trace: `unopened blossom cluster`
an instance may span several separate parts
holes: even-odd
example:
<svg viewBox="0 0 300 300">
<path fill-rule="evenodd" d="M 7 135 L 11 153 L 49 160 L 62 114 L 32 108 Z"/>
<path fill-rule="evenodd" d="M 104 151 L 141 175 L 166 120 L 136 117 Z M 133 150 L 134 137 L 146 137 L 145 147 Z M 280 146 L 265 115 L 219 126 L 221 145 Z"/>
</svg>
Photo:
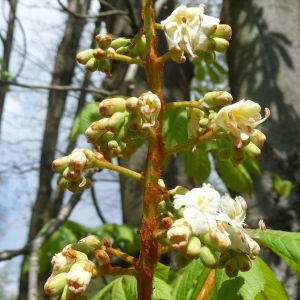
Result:
<svg viewBox="0 0 300 300">
<path fill-rule="evenodd" d="M 181 63 L 185 61 L 185 55 L 189 56 L 193 59 L 203 58 L 208 63 L 212 63 L 214 60 L 214 51 L 223 52 L 227 50 L 229 46 L 228 40 L 231 38 L 231 29 L 229 25 L 224 24 L 220 24 L 220 19 L 210 16 L 204 14 L 204 5 L 202 4 L 198 7 L 187 7 L 183 5 L 180 6 L 173 11 L 171 15 L 161 22 L 161 24 L 165 33 L 170 51 L 174 51 L 174 55 L 172 57 L 176 62 Z"/>
<path fill-rule="evenodd" d="M 224 267 L 227 275 L 231 277 L 236 275 L 238 271 L 248 271 L 251 267 L 251 260 L 255 259 L 260 252 L 260 248 L 257 242 L 244 230 L 247 205 L 245 199 L 239 196 L 232 198 L 227 194 L 222 195 L 209 184 L 203 184 L 201 187 L 193 189 L 184 193 L 174 193 L 173 207 L 178 218 L 174 222 L 167 232 L 167 236 L 173 248 L 179 251 L 187 258 L 200 258 L 204 265 L 213 268 Z"/>
<path fill-rule="evenodd" d="M 155 126 L 161 107 L 161 102 L 157 95 L 149 91 L 142 94 L 138 97 L 130 97 L 126 99 L 119 97 L 108 98 L 101 101 L 99 105 L 99 120 L 92 123 L 87 129 L 85 134 L 89 143 L 93 144 L 95 148 L 101 152 L 105 157 L 119 156 L 131 154 L 138 147 L 143 143 L 147 134 L 146 128 Z"/>
<path fill-rule="evenodd" d="M 62 300 L 71 299 L 78 299 L 78 297 L 84 293 L 92 278 L 96 273 L 96 264 L 91 259 L 98 256 L 94 254 L 101 250 L 102 245 L 99 239 L 95 236 L 91 235 L 81 240 L 75 244 L 70 244 L 64 247 L 62 251 L 54 255 L 51 261 L 52 267 L 52 273 L 45 284 L 44 289 L 46 294 L 51 297 L 58 297 Z"/>
</svg>

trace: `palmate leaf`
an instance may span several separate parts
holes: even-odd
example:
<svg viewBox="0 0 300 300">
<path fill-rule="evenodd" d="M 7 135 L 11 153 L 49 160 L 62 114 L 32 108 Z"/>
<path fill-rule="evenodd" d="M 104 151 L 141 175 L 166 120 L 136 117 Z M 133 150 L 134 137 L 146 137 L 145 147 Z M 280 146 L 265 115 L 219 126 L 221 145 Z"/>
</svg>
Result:
<svg viewBox="0 0 300 300">
<path fill-rule="evenodd" d="M 229 279 L 223 269 L 216 270 L 215 285 L 215 289 L 211 300 L 221 300 L 225 299 L 236 300 L 275 300 L 273 299 L 287 300 L 288 298 L 282 284 L 278 281 L 273 272 L 264 262 L 262 259 L 258 258 L 252 262 L 252 268 L 246 272 L 239 272 L 237 277 Z"/>
<path fill-rule="evenodd" d="M 273 230 L 249 230 L 249 232 L 253 234 L 253 236 L 257 242 L 261 245 L 266 246 L 283 259 L 295 273 L 300 279 L 300 233 L 293 232 L 289 232 Z"/>
</svg>

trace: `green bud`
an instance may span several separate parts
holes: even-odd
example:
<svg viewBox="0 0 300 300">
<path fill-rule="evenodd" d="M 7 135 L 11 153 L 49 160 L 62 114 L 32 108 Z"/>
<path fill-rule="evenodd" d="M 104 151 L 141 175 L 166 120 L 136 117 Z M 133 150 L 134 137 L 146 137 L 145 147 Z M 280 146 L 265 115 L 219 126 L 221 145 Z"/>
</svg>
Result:
<svg viewBox="0 0 300 300">
<path fill-rule="evenodd" d="M 214 250 L 206 246 L 204 246 L 200 248 L 199 252 L 199 256 L 203 264 L 207 267 L 212 268 L 216 268 L 218 265 L 218 257 Z"/>
<path fill-rule="evenodd" d="M 187 257 L 191 259 L 195 259 L 199 257 L 201 252 L 201 242 L 199 238 L 195 236 L 192 236 L 189 240 L 187 245 L 184 251 L 184 255 Z"/>
<path fill-rule="evenodd" d="M 232 30 L 230 26 L 226 24 L 219 24 L 217 27 L 216 31 L 212 34 L 212 37 L 216 37 L 221 38 L 228 40 L 230 40 L 230 39 L 232 35 Z"/>
<path fill-rule="evenodd" d="M 244 153 L 242 149 L 235 147 L 234 147 L 231 149 L 230 158 L 234 166 L 236 166 L 241 163 L 244 159 Z"/>
<path fill-rule="evenodd" d="M 246 145 L 246 146 L 242 148 L 245 152 L 246 153 L 253 159 L 258 159 L 259 155 L 260 157 L 261 152 L 260 148 L 255 145 L 255 144 L 251 142 Z"/>
<path fill-rule="evenodd" d="M 76 193 L 80 192 L 89 187 L 90 186 L 86 186 L 82 187 L 80 186 L 82 182 L 82 180 L 80 177 L 78 180 L 74 181 L 69 181 L 67 187 L 68 190 L 74 193 Z"/>
<path fill-rule="evenodd" d="M 229 47 L 229 43 L 226 39 L 222 38 L 221 38 L 216 37 L 212 39 L 215 41 L 215 51 L 219 52 L 223 52 L 227 51 Z"/>
<path fill-rule="evenodd" d="M 217 153 L 217 158 L 220 160 L 228 160 L 230 157 L 231 153 L 231 149 L 229 148 L 222 148 L 224 149 L 220 149 Z"/>
<path fill-rule="evenodd" d="M 116 50 L 117 50 L 122 47 L 128 46 L 130 44 L 131 40 L 126 38 L 121 38 L 123 37 L 115 39 L 111 42 L 110 47 L 111 47 Z"/>
<path fill-rule="evenodd" d="M 46 294 L 50 297 L 57 297 L 61 295 L 64 289 L 64 288 L 67 284 L 67 280 L 66 275 L 67 277 L 67 272 L 63 272 L 56 275 L 52 274 L 47 280 L 44 286 L 44 290 Z"/>
<path fill-rule="evenodd" d="M 199 49 L 205 52 L 210 52 L 208 53 L 215 51 L 216 47 L 216 43 L 214 39 L 210 38 L 206 38 L 204 41 L 204 43 L 202 43 L 200 48 Z"/>
<path fill-rule="evenodd" d="M 110 35 L 104 34 L 100 34 L 96 35 L 95 39 L 99 47 L 105 50 L 110 46 L 112 41 L 112 37 Z"/>
<path fill-rule="evenodd" d="M 233 257 L 228 260 L 227 261 L 225 265 L 225 271 L 228 277 L 236 277 L 239 271 L 239 265 L 237 259 L 234 257 Z"/>
<path fill-rule="evenodd" d="M 86 69 L 91 72 L 93 72 L 97 70 L 99 63 L 99 62 L 96 58 L 92 57 L 93 58 L 90 58 L 86 64 Z"/>
<path fill-rule="evenodd" d="M 55 172 L 60 173 L 62 173 L 67 167 L 68 160 L 68 156 L 66 156 L 59 158 L 55 159 L 52 163 L 52 168 Z"/>
<path fill-rule="evenodd" d="M 134 46 L 134 50 L 137 54 L 139 57 L 144 58 L 145 58 L 147 47 L 146 43 L 146 39 L 145 35 L 142 35 L 136 42 Z"/>
<path fill-rule="evenodd" d="M 127 121 L 127 125 L 128 129 L 129 129 L 133 131 L 138 131 L 142 129 L 142 125 L 143 123 L 141 118 L 140 115 L 136 114 L 129 114 Z"/>
<path fill-rule="evenodd" d="M 76 60 L 81 64 L 85 65 L 92 57 L 93 59 L 93 51 L 95 50 L 91 49 L 89 49 L 78 53 L 76 56 Z"/>
<path fill-rule="evenodd" d="M 102 245 L 102 244 L 98 237 L 94 235 L 90 235 L 80 240 L 76 243 L 72 245 L 72 249 L 85 253 L 88 257 L 88 258 L 92 258 L 94 251 Z"/>
<path fill-rule="evenodd" d="M 115 155 L 117 155 L 117 156 L 121 154 L 126 146 L 126 144 L 120 143 L 119 142 L 115 140 L 110 140 L 112 141 L 109 141 L 107 145 L 108 145 L 109 150 Z"/>
<path fill-rule="evenodd" d="M 251 258 L 250 260 L 249 256 L 243 253 L 237 253 L 236 255 L 237 263 L 238 261 L 239 270 L 243 272 L 249 271 L 251 269 L 252 265 Z"/>
<path fill-rule="evenodd" d="M 116 112 L 124 112 L 125 110 L 125 106 L 126 102 L 125 99 L 124 99 L 120 97 L 116 97 L 114 98 L 107 98 L 100 102 L 99 107 L 99 113 L 104 117 L 110 117 Z"/>
<path fill-rule="evenodd" d="M 130 50 L 129 51 L 129 47 L 125 46 L 127 47 L 121 47 L 116 50 L 117 55 L 118 54 L 127 55 L 128 54 Z"/>
<path fill-rule="evenodd" d="M 204 61 L 208 64 L 210 64 L 214 63 L 214 62 L 216 58 L 216 56 L 214 52 L 204 52 L 204 58 L 203 56 Z"/>
<path fill-rule="evenodd" d="M 225 91 L 212 91 L 214 92 L 209 92 L 204 95 L 203 100 L 205 103 L 211 106 L 224 106 L 229 104 L 232 102 L 233 98 L 231 94 Z"/>
<path fill-rule="evenodd" d="M 125 121 L 125 119 L 126 113 L 122 112 L 115 112 L 109 119 L 107 129 L 113 132 L 119 132 L 123 125 Z"/>
<path fill-rule="evenodd" d="M 62 176 L 62 177 L 59 178 L 57 183 L 61 189 L 67 189 L 67 188 L 69 181 Z"/>
<path fill-rule="evenodd" d="M 111 72 L 111 68 L 110 61 L 107 59 L 103 59 L 105 60 L 100 60 L 97 67 L 97 70 L 102 72 L 106 74 L 107 77 L 111 77 L 112 76 Z"/>
</svg>

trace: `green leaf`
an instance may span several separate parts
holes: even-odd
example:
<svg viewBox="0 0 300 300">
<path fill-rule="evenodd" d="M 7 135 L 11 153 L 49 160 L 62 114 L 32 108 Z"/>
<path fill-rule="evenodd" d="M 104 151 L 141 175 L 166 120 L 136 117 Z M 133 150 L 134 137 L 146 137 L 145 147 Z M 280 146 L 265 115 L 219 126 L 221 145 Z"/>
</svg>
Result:
<svg viewBox="0 0 300 300">
<path fill-rule="evenodd" d="M 112 299 L 115 300 L 122 300 L 129 299 L 128 297 L 127 299 L 125 292 L 123 288 L 122 279 L 124 278 L 120 277 L 115 283 L 112 289 Z"/>
<path fill-rule="evenodd" d="M 156 266 L 154 276 L 161 279 L 165 281 L 168 281 L 168 279 L 170 267 L 165 265 L 161 263 L 158 263 Z"/>
<path fill-rule="evenodd" d="M 153 290 L 151 299 L 154 300 L 173 300 L 172 296 L 171 295 L 171 288 L 168 283 L 167 283 L 163 280 L 157 277 L 154 277 L 153 280 Z"/>
<path fill-rule="evenodd" d="M 105 299 L 104 297 L 110 292 L 116 283 L 119 279 L 118 277 L 117 279 L 116 279 L 108 284 L 103 288 L 95 295 L 93 296 L 91 300 L 101 300 Z"/>
<path fill-rule="evenodd" d="M 249 230 L 249 232 L 253 234 L 253 236 L 257 242 L 261 245 L 266 246 L 283 259 L 295 273 L 300 279 L 300 233 L 296 232 L 288 232 L 276 230 Z"/>
<path fill-rule="evenodd" d="M 220 83 L 221 80 L 219 74 L 218 74 L 213 66 L 207 65 L 207 68 L 208 74 L 212 83 L 216 83 L 214 84 Z"/>
<path fill-rule="evenodd" d="M 196 180 L 198 184 L 202 183 L 207 179 L 210 174 L 211 169 L 210 162 L 208 157 L 208 153 L 204 147 L 203 145 L 199 145 L 194 153 L 193 154 L 191 150 L 185 151 L 183 152 L 184 158 L 184 164 L 186 175 Z"/>
<path fill-rule="evenodd" d="M 230 160 L 217 160 L 217 164 L 219 173 L 224 183 L 228 188 L 240 193 L 251 193 L 253 185 L 253 182 L 246 168 L 241 164 L 234 166 Z"/>
<path fill-rule="evenodd" d="M 267 300 L 280 299 L 284 300 L 288 299 L 282 284 L 278 281 L 273 272 L 264 262 L 262 259 L 258 258 L 252 262 L 252 268 L 246 272 L 239 272 L 237 277 L 229 279 L 223 269 L 216 270 L 216 275 L 215 279 L 216 281 L 214 294 L 211 300 L 221 300 L 225 299 L 236 300 Z"/>
<path fill-rule="evenodd" d="M 187 140 L 187 114 L 185 109 L 181 109 L 172 109 L 167 112 L 165 116 L 163 131 L 163 135 L 165 144 L 168 148 L 172 147 Z"/>
<path fill-rule="evenodd" d="M 272 174 L 271 177 L 273 190 L 279 195 L 281 196 L 288 197 L 290 194 L 294 186 L 292 182 L 287 180 L 283 180 L 276 174 Z"/>
<path fill-rule="evenodd" d="M 172 285 L 173 289 L 172 295 L 174 300 L 181 300 L 183 299 L 188 300 L 192 300 L 196 299 L 206 279 L 209 274 L 210 270 L 209 268 L 204 267 L 199 258 L 198 260 L 193 260 L 190 264 L 179 271 L 179 274 L 176 279 Z"/>
<path fill-rule="evenodd" d="M 86 130 L 91 124 L 93 122 L 100 119 L 101 118 L 99 114 L 99 102 L 93 102 L 85 105 L 78 114 L 75 119 L 73 125 L 71 132 L 71 140 L 75 140 L 78 136 L 79 134 L 83 134 Z"/>
<path fill-rule="evenodd" d="M 255 260 L 252 265 L 252 268 L 247 272 L 239 272 L 237 277 L 233 278 L 229 278 L 225 273 L 224 269 L 216 269 L 216 291 L 214 295 L 213 300 L 229 299 L 232 300 L 251 300 L 255 299 L 255 296 L 259 294 L 264 288 L 265 282 L 264 275 L 260 267 L 260 264 Z"/>
<path fill-rule="evenodd" d="M 125 274 L 122 278 L 122 280 L 124 291 L 128 300 L 137 299 L 137 285 L 136 278 L 132 276 L 126 275 Z"/>
<path fill-rule="evenodd" d="M 288 300 L 289 298 L 284 288 L 282 283 L 276 278 L 274 273 L 273 272 L 263 260 L 259 258 L 256 258 L 257 262 L 259 263 L 264 277 L 265 283 L 263 291 L 260 292 L 255 298 L 255 300 L 274 300 L 272 299 Z"/>
</svg>

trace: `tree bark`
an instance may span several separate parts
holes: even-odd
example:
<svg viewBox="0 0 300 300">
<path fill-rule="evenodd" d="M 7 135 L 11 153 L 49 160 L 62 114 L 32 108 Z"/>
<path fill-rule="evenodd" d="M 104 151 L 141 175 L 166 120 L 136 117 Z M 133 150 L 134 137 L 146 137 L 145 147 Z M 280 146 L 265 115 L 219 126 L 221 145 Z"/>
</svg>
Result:
<svg viewBox="0 0 300 300">
<path fill-rule="evenodd" d="M 17 3 L 19 2 L 16 0 L 11 0 L 7 2 L 9 2 L 10 8 L 9 15 L 7 23 L 7 29 L 5 39 L 1 38 L 3 45 L 2 63 L 0 72 L 2 73 L 3 71 L 9 71 L 10 58 L 14 36 L 14 32 L 16 17 Z M 1 123 L 4 107 L 5 100 L 7 91 L 7 86 L 4 84 L 0 82 L 0 134 L 1 132 Z M 0 78 L 2 79 L 2 74 L 1 74 Z"/>
<path fill-rule="evenodd" d="M 50 221 L 51 217 L 51 208 L 53 205 L 53 200 L 54 196 L 51 184 L 54 175 L 51 166 L 52 161 L 54 160 L 57 148 L 57 142 L 59 131 L 59 127 L 62 116 L 64 112 L 67 95 L 67 91 L 59 91 L 51 90 L 48 95 L 48 102 L 47 113 L 41 151 L 39 177 L 39 187 L 37 193 L 35 202 L 32 209 L 32 214 L 29 228 L 28 241 L 32 240 L 46 223 Z M 71 84 L 76 64 L 75 58 L 85 21 L 84 19 L 77 20 L 73 15 L 69 15 L 66 24 L 62 40 L 59 45 L 56 58 L 53 72 L 51 85 L 67 85 Z M 69 0 L 69 9 L 79 13 L 85 13 L 89 10 L 90 1 L 85 1 L 82 5 L 80 0 Z M 19 292 L 19 300 L 28 299 L 28 274 L 23 272 L 20 279 Z M 40 295 L 36 294 L 36 299 L 43 299 L 42 292 Z M 25 257 L 23 264 L 24 265 L 26 259 Z"/>
<path fill-rule="evenodd" d="M 267 0 L 240 1 L 224 0 L 223 7 L 223 22 L 232 26 L 233 32 L 230 49 L 228 53 L 229 77 L 231 91 L 236 101 L 243 98 L 255 100 L 263 107 L 269 107 L 271 111 L 271 117 L 260 127 L 267 137 L 267 142 L 263 148 L 260 163 L 263 175 L 254 177 L 254 189 L 253 194 L 249 199 L 249 220 L 255 227 L 259 218 L 264 218 L 269 228 L 293 231 L 299 230 L 300 168 L 300 132 L 299 127 L 300 115 L 299 92 L 300 60 L 299 56 L 300 50 L 299 24 L 300 14 L 300 4 L 298 0 L 283 1 Z M 289 270 L 271 255 L 267 258 L 272 264 L 279 279 L 283 281 L 292 299 L 299 299 L 297 291 L 297 280 L 291 275 Z M 292 181 L 295 186 L 292 193 L 288 199 L 281 198 L 275 194 L 272 188 L 271 177 L 273 173 L 278 174 L 283 179 Z"/>
</svg>

